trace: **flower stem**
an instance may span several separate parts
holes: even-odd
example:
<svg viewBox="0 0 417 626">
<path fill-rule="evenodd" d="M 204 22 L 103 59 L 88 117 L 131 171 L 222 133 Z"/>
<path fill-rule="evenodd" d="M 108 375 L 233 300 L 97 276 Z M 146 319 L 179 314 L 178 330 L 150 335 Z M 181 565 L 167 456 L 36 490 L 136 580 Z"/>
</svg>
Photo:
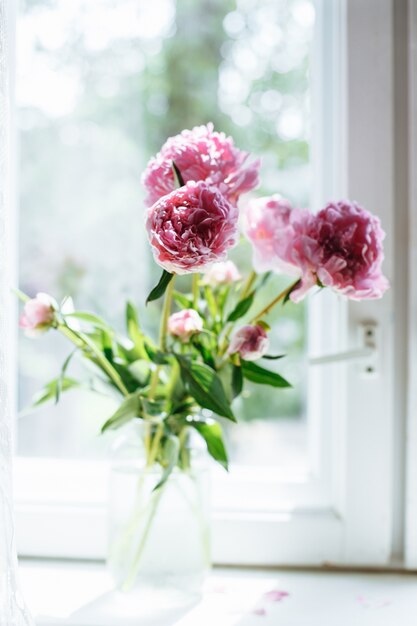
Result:
<svg viewBox="0 0 417 626">
<path fill-rule="evenodd" d="M 249 293 L 253 284 L 256 280 L 257 274 L 255 271 L 251 271 L 251 272 L 245 284 L 244 284 L 240 299 L 243 300 Z"/>
<path fill-rule="evenodd" d="M 166 342 L 168 319 L 170 314 L 175 280 L 175 274 L 167 286 L 164 302 L 161 321 L 159 339 L 159 344 L 161 351 L 166 351 Z"/>
<path fill-rule="evenodd" d="M 201 501 L 201 490 L 198 481 L 198 477 L 194 475 L 191 471 L 188 475 L 190 479 L 194 484 L 196 489 L 196 504 L 188 497 L 184 489 L 180 489 L 178 483 L 174 481 L 173 484 L 192 512 L 197 518 L 201 533 L 202 547 L 206 565 L 209 566 L 210 562 L 210 533 L 208 523 L 204 518 L 203 505 Z"/>
<path fill-rule="evenodd" d="M 162 352 L 166 350 L 166 342 L 168 319 L 170 314 L 175 280 L 175 274 L 167 287 L 165 295 L 160 326 L 159 341 L 159 346 Z M 155 461 L 157 455 L 158 449 L 163 433 L 163 423 L 159 424 L 154 436 L 152 440 L 151 433 L 152 425 L 148 422 L 146 425 L 146 433 L 145 437 L 146 447 L 146 463 L 149 468 Z M 158 385 L 161 366 L 158 364 L 152 373 L 148 397 L 151 401 L 155 397 Z"/>
<path fill-rule="evenodd" d="M 244 286 L 239 298 L 239 302 L 243 301 L 249 293 L 257 277 L 257 273 L 252 270 Z M 229 336 L 232 329 L 232 326 L 227 327 L 227 321 L 225 327 L 225 331 L 222 343 L 219 352 L 220 356 L 224 355 L 227 349 Z"/>
<path fill-rule="evenodd" d="M 265 307 L 253 318 L 250 321 L 251 324 L 255 323 L 270 312 L 275 305 L 286 298 L 292 291 L 299 281 L 298 279 L 288 287 L 281 292 Z"/>
<path fill-rule="evenodd" d="M 192 286 L 193 304 L 193 308 L 197 310 L 198 306 L 199 294 L 199 274 L 195 272 L 192 276 Z"/>
<path fill-rule="evenodd" d="M 165 351 L 166 347 L 167 326 L 171 308 L 175 279 L 175 275 L 174 275 L 167 287 L 165 295 L 162 313 L 159 336 L 159 346 L 161 351 Z M 159 364 L 152 373 L 148 398 L 152 400 L 155 396 L 157 388 L 161 367 Z"/>
<path fill-rule="evenodd" d="M 217 303 L 214 297 L 212 289 L 209 285 L 204 285 L 204 291 L 205 297 L 212 320 L 214 324 L 218 321 L 218 310 Z"/>
<path fill-rule="evenodd" d="M 188 427 L 184 426 L 179 435 L 179 447 L 180 451 L 179 455 L 181 459 L 182 467 L 183 470 L 190 468 L 189 461 L 186 447 L 188 432 Z"/>
<path fill-rule="evenodd" d="M 149 513 L 148 517 L 132 566 L 129 574 L 122 587 L 122 591 L 129 591 L 133 586 L 138 572 L 143 551 L 145 547 L 147 538 L 151 528 L 153 520 L 157 511 L 158 505 L 164 490 L 164 486 L 161 486 L 157 491 L 152 493 L 152 507 Z"/>
<path fill-rule="evenodd" d="M 151 376 L 150 387 L 148 397 L 150 400 L 154 399 L 156 392 L 159 379 L 159 374 L 161 369 L 161 365 L 157 365 L 155 369 L 153 371 Z"/>
<path fill-rule="evenodd" d="M 160 444 L 164 431 L 163 423 L 159 423 L 156 431 L 152 441 L 147 460 L 147 466 L 150 467 L 153 465 L 157 457 L 158 452 L 158 448 Z"/>
</svg>

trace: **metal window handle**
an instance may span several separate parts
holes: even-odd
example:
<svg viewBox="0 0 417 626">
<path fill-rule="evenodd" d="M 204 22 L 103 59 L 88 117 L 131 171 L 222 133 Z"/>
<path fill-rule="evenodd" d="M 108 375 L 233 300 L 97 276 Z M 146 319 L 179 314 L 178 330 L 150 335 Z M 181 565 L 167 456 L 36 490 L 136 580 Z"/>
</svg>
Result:
<svg viewBox="0 0 417 626">
<path fill-rule="evenodd" d="M 362 373 L 368 376 L 377 374 L 378 364 L 377 332 L 378 328 L 376 323 L 367 321 L 359 325 L 362 347 L 357 349 L 314 357 L 310 357 L 308 361 L 310 365 L 321 365 L 342 362 L 356 361 L 357 360 L 362 361 L 361 366 Z"/>
</svg>

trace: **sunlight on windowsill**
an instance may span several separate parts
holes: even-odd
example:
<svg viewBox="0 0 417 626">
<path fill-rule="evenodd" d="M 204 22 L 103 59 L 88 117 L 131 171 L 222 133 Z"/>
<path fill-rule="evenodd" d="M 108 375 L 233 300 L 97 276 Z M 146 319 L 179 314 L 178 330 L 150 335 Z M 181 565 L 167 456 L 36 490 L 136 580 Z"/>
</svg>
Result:
<svg viewBox="0 0 417 626">
<path fill-rule="evenodd" d="M 389 626 L 396 624 L 411 626 L 417 611 L 416 576 L 391 573 L 351 573 L 320 571 L 267 571 L 244 569 L 214 569 L 205 585 L 203 597 L 165 611 L 149 600 L 148 605 L 142 603 L 143 618 L 139 619 L 137 603 L 129 618 L 129 603 L 124 595 L 120 605 L 120 594 L 111 592 L 111 585 L 105 567 L 99 563 L 22 560 L 21 576 L 25 594 L 39 626 L 65 625 L 70 626 L 137 626 L 141 624 L 160 626 L 199 626 L 215 624 L 223 626 L 250 626 L 261 623 L 266 625 L 307 623 L 311 626 Z"/>
</svg>

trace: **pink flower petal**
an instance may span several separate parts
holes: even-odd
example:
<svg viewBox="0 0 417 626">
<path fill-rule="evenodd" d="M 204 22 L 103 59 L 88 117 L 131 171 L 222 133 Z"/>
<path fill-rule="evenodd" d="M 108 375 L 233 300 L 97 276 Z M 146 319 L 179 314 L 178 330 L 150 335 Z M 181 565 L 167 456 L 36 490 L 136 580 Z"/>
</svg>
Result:
<svg viewBox="0 0 417 626">
<path fill-rule="evenodd" d="M 259 325 L 246 325 L 239 328 L 232 336 L 228 350 L 228 354 L 239 353 L 242 358 L 249 361 L 253 361 L 259 359 L 265 354 L 269 347 L 269 338 L 264 328 Z"/>
<path fill-rule="evenodd" d="M 203 182 L 189 182 L 184 186 L 159 199 L 148 211 L 146 225 L 148 236 L 156 262 L 169 272 L 180 274 L 203 271 L 216 262 L 223 261 L 229 249 L 237 243 L 238 235 L 238 211 L 215 187 L 211 187 Z"/>
<path fill-rule="evenodd" d="M 275 589 L 265 592 L 264 597 L 265 599 L 271 602 L 279 602 L 283 600 L 285 598 L 289 596 L 289 592 L 281 590 Z"/>
<path fill-rule="evenodd" d="M 175 187 L 172 165 L 173 160 L 180 172 L 185 183 L 192 181 L 204 181 L 208 184 L 216 187 L 232 204 L 236 204 L 240 195 L 255 188 L 259 182 L 259 175 L 260 161 L 248 162 L 249 154 L 240 150 L 234 146 L 233 139 L 220 132 L 214 131 L 213 124 L 209 123 L 205 126 L 196 127 L 191 130 L 184 130 L 180 134 L 168 139 L 156 156 L 150 160 L 142 176 L 142 182 L 147 192 L 146 205 L 151 206 L 162 197 L 173 191 Z"/>
<path fill-rule="evenodd" d="M 252 612 L 252 614 L 263 617 L 267 615 L 265 608 L 261 607 L 257 608 L 255 608 Z"/>
<path fill-rule="evenodd" d="M 272 270 L 300 276 L 301 280 L 297 288 L 291 295 L 291 299 L 296 302 L 302 300 L 311 288 L 320 283 L 354 300 L 380 298 L 388 287 L 388 280 L 382 275 L 383 248 L 382 243 L 385 235 L 377 218 L 354 202 L 344 201 L 330 203 L 315 215 L 306 210 L 292 209 L 288 202 L 276 196 L 251 201 L 247 206 L 245 232 L 253 248 L 253 263 L 258 272 Z"/>
</svg>

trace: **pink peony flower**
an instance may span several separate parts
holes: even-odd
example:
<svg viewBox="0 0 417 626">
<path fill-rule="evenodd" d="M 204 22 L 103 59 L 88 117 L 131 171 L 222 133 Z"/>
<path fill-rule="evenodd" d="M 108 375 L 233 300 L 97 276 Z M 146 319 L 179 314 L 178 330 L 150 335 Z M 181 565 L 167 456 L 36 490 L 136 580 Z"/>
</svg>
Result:
<svg viewBox="0 0 417 626">
<path fill-rule="evenodd" d="M 297 236 L 292 256 L 299 264 L 302 274 L 302 278 L 299 288 L 290 295 L 294 301 L 299 301 L 313 285 L 318 283 L 324 286 L 329 287 L 353 300 L 371 299 L 380 298 L 388 287 L 389 283 L 382 273 L 381 267 L 384 256 L 382 244 L 385 234 L 381 227 L 380 220 L 354 202 L 340 201 L 329 204 L 304 225 Z"/>
<path fill-rule="evenodd" d="M 187 341 L 193 334 L 201 332 L 203 328 L 203 321 L 198 312 L 192 309 L 185 309 L 171 315 L 168 320 L 168 332 L 174 336 L 178 337 L 183 341 Z"/>
<path fill-rule="evenodd" d="M 36 336 L 48 330 L 53 324 L 55 320 L 55 313 L 58 307 L 54 299 L 44 293 L 38 293 L 35 298 L 29 300 L 25 303 L 24 308 L 19 321 L 19 325 L 25 332 L 29 336 Z"/>
<path fill-rule="evenodd" d="M 382 273 L 383 250 L 382 243 L 385 235 L 381 227 L 379 219 L 360 207 L 357 203 L 346 201 L 330 203 L 315 216 L 305 209 L 293 209 L 286 203 L 273 197 L 250 203 L 246 216 L 246 234 L 253 247 L 255 269 L 259 271 L 276 270 L 300 276 L 300 283 L 290 296 L 295 303 L 301 301 L 312 287 L 319 285 L 332 288 L 336 291 L 354 300 L 380 298 L 388 287 L 388 282 Z"/>
<path fill-rule="evenodd" d="M 265 354 L 269 347 L 269 339 L 266 332 L 262 326 L 258 325 L 245 325 L 237 330 L 232 337 L 230 343 L 228 350 L 228 354 L 232 354 L 239 353 L 244 360 L 251 361 L 257 360 Z"/>
<path fill-rule="evenodd" d="M 226 137 L 225 133 L 213 131 L 213 124 L 209 123 L 205 126 L 196 127 L 191 130 L 184 130 L 180 134 L 168 139 L 156 156 L 150 160 L 142 176 L 142 182 L 147 192 L 145 202 L 148 207 L 155 203 L 158 199 L 174 190 L 175 184 L 172 168 L 173 160 L 178 168 L 185 183 L 189 181 L 205 181 L 210 185 L 216 186 L 231 203 L 236 204 L 240 195 L 253 189 L 257 186 L 259 181 L 258 172 L 260 165 L 259 160 L 247 164 L 249 154 L 236 148 L 231 137 Z"/>
<path fill-rule="evenodd" d="M 241 279 L 241 275 L 236 266 L 232 261 L 228 260 L 228 261 L 217 263 L 211 266 L 204 275 L 204 282 L 209 285 L 216 286 L 229 284 L 237 281 Z"/>
<path fill-rule="evenodd" d="M 227 254 L 228 249 L 236 244 L 238 235 L 237 219 L 238 212 L 217 189 L 201 182 L 191 182 L 161 198 L 148 210 L 146 226 L 150 242 L 156 262 L 169 272 L 181 274 L 203 271 L 213 263 L 223 260 Z"/>
<path fill-rule="evenodd" d="M 246 208 L 244 216 L 244 231 L 253 248 L 253 264 L 256 271 L 260 273 L 272 270 L 297 275 L 302 274 L 297 260 L 292 258 L 292 249 L 296 234 L 311 217 L 310 213 L 303 209 L 293 209 L 289 201 L 277 195 L 269 197 L 258 198 L 249 202 Z"/>
</svg>

